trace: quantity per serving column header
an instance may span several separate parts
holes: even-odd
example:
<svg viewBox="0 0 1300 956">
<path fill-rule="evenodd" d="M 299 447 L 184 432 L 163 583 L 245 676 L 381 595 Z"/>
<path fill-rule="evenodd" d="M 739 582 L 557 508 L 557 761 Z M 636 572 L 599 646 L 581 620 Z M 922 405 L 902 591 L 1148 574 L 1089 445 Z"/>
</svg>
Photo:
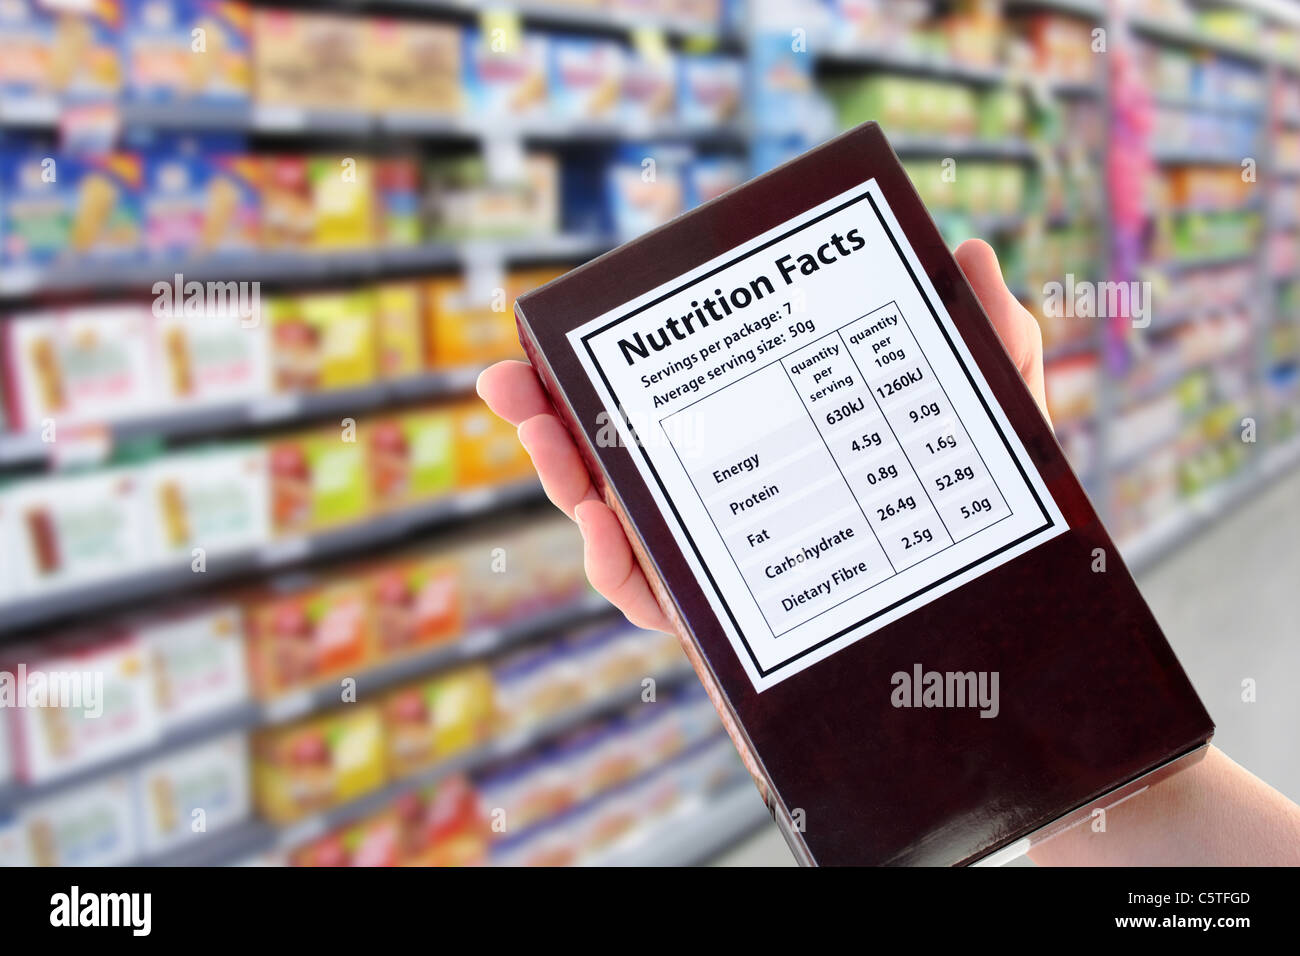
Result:
<svg viewBox="0 0 1300 956">
<path fill-rule="evenodd" d="M 763 690 L 1066 529 L 1064 520 L 973 362 L 874 179 L 569 334 L 572 343 L 757 689 Z"/>
</svg>

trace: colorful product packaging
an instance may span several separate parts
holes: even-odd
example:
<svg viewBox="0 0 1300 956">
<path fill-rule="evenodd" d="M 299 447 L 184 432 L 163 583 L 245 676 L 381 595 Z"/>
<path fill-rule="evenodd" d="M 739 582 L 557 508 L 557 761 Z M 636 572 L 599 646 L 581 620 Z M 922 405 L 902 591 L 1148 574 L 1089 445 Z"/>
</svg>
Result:
<svg viewBox="0 0 1300 956">
<path fill-rule="evenodd" d="M 507 483 L 534 475 L 530 458 L 521 445 L 514 427 L 493 415 L 479 402 L 470 402 L 459 406 L 456 416 L 456 446 L 455 457 L 457 464 L 458 484 L 464 487 Z"/>
<path fill-rule="evenodd" d="M 374 632 L 378 653 L 384 658 L 453 640 L 462 634 L 462 576 L 460 564 L 452 557 L 433 555 L 400 560 L 377 569 L 368 576 L 370 601 L 374 617 Z"/>
<path fill-rule="evenodd" d="M 375 160 L 377 243 L 382 246 L 401 247 L 417 245 L 422 239 L 422 222 L 420 210 L 420 174 L 418 160 L 408 157 L 398 157 Z"/>
<path fill-rule="evenodd" d="M 289 859 L 290 865 L 304 867 L 383 867 L 399 865 L 399 823 L 395 811 L 390 809 L 352 823 L 294 850 Z"/>
<path fill-rule="evenodd" d="M 105 579 L 142 566 L 147 555 L 139 510 L 138 476 L 128 468 L 110 468 L 98 472 L 44 477 L 40 480 L 20 482 L 0 493 L 0 508 L 10 532 L 10 566 L 18 592 L 34 592 Z"/>
<path fill-rule="evenodd" d="M 91 305 L 62 311 L 43 311 L 10 317 L 4 324 L 3 334 L 8 402 L 16 428 L 39 429 L 47 419 L 70 425 L 127 418 L 156 409 L 155 397 L 151 389 L 149 315 L 138 305 L 106 306 Z"/>
<path fill-rule="evenodd" d="M 141 822 L 140 832 L 143 851 L 148 854 L 164 852 L 182 844 L 225 829 L 247 818 L 251 809 L 251 795 L 247 738 L 242 734 L 233 734 L 147 763 L 137 772 L 136 783 Z"/>
<path fill-rule="evenodd" d="M 140 854 L 140 839 L 135 817 L 132 782 L 129 776 L 123 774 L 103 778 L 48 799 L 31 802 L 23 808 L 19 824 L 26 866 L 117 866 L 133 862 Z"/>
<path fill-rule="evenodd" d="M 583 37 L 565 36 L 550 38 L 548 86 L 553 118 L 561 123 L 598 124 L 611 122 L 618 118 L 623 82 L 623 49 L 613 41 Z"/>
<path fill-rule="evenodd" d="M 143 205 L 146 249 L 153 255 L 164 258 L 239 253 L 255 250 L 259 237 L 260 162 L 253 157 L 223 152 L 212 153 L 198 150 L 153 151 L 146 159 Z"/>
<path fill-rule="evenodd" d="M 139 202 L 142 173 L 140 159 L 132 154 L 120 153 L 51 156 L 25 149 L 0 149 L 0 236 L 4 236 L 3 259 L 11 264 L 40 265 L 62 260 L 119 261 L 137 255 L 141 244 L 141 220 Z"/>
<path fill-rule="evenodd" d="M 678 116 L 682 125 L 689 128 L 711 128 L 734 121 L 738 117 L 742 93 L 744 72 L 742 62 L 735 57 L 723 55 L 691 55 L 681 57 L 679 61 L 680 76 L 679 85 Z"/>
<path fill-rule="evenodd" d="M 260 444 L 220 447 L 192 453 L 176 453 L 163 456 L 143 468 L 140 477 L 147 554 L 155 561 L 194 563 L 201 548 L 203 559 L 256 546 L 270 539 L 270 481 L 267 451 Z"/>
<path fill-rule="evenodd" d="M 266 249 L 306 250 L 311 244 L 316 231 L 311 180 L 306 156 L 293 155 L 269 155 L 264 157 L 261 178 L 261 242 Z"/>
<path fill-rule="evenodd" d="M 271 484 L 273 529 L 277 534 L 294 533 L 331 527 L 359 520 L 367 515 L 371 509 L 370 478 L 366 459 L 364 430 L 349 441 L 346 427 L 277 439 L 271 443 L 269 453 Z"/>
<path fill-rule="evenodd" d="M 372 244 L 376 235 L 374 165 L 368 158 L 345 156 L 316 156 L 308 159 L 308 175 L 311 186 L 314 228 L 312 242 L 314 248 L 320 251 L 362 248 Z"/>
<path fill-rule="evenodd" d="M 422 329 L 422 297 L 419 283 L 402 281 L 379 284 L 375 290 L 378 377 L 385 379 L 399 379 L 416 375 L 424 367 L 424 339 Z"/>
<path fill-rule="evenodd" d="M 291 726 L 262 732 L 255 739 L 254 785 L 258 812 L 274 822 L 283 823 L 352 799 L 378 788 L 385 782 L 385 760 L 382 717 L 377 707 L 353 704 L 325 716 Z"/>
<path fill-rule="evenodd" d="M 147 655 L 156 693 L 159 723 L 163 732 L 233 710 L 248 698 L 249 690 L 241 609 L 235 604 L 223 604 L 137 619 L 131 629 Z"/>
<path fill-rule="evenodd" d="M 353 387 L 373 382 L 377 376 L 376 338 L 375 334 L 376 300 L 373 291 L 365 287 L 347 291 L 312 293 L 274 298 L 268 306 L 271 333 L 275 388 L 282 392 L 304 392 Z"/>
<path fill-rule="evenodd" d="M 330 110 L 360 110 L 365 108 L 366 75 L 361 24 L 351 17 L 282 9 L 256 9 L 253 15 L 253 60 L 255 97 L 260 104 Z"/>
<path fill-rule="evenodd" d="M 455 25 L 386 18 L 367 18 L 361 26 L 365 71 L 364 99 L 368 108 L 377 112 L 451 116 L 459 113 L 461 105 L 461 30 Z"/>
<path fill-rule="evenodd" d="M 375 646 L 368 588 L 364 580 L 338 579 L 281 592 L 274 590 L 250 597 L 245 611 L 249 664 L 254 688 L 259 697 L 268 698 L 300 687 L 311 686 L 337 677 L 355 675 L 371 660 Z"/>
<path fill-rule="evenodd" d="M 263 322 L 261 292 L 242 301 L 236 289 L 217 314 L 187 315 L 184 311 L 156 309 L 151 338 L 153 356 L 152 363 L 158 399 L 161 403 L 193 406 L 240 402 L 268 394 L 272 389 L 269 322 Z"/>
<path fill-rule="evenodd" d="M 495 181 L 490 175 L 486 161 L 480 154 L 441 158 L 428 162 L 425 172 L 427 231 L 431 238 L 456 239 L 491 236 L 551 235 L 559 230 L 559 165 L 554 155 L 534 152 L 528 154 L 518 175 Z"/>
<path fill-rule="evenodd" d="M 534 121 L 544 119 L 547 103 L 547 38 L 538 34 L 526 34 L 512 39 L 504 45 L 504 49 L 494 50 L 492 38 L 478 31 L 467 31 L 464 35 L 464 72 L 463 83 L 469 115 L 496 120 Z"/>
<path fill-rule="evenodd" d="M 372 486 L 372 500 L 382 508 L 397 509 L 450 492 L 455 486 L 457 477 L 456 456 L 456 418 L 449 408 L 407 412 L 370 421 L 366 430 Z"/>
<path fill-rule="evenodd" d="M 382 705 L 384 716 L 390 775 L 396 778 L 414 773 L 436 762 L 468 749 L 486 740 L 493 727 L 494 705 L 492 674 L 486 667 L 473 667 L 442 675 L 417 685 L 398 689 L 387 695 Z"/>
<path fill-rule="evenodd" d="M 106 635 L 75 635 L 16 648 L 5 654 L 7 679 L 20 697 L 11 714 L 20 779 L 30 784 L 56 779 L 113 758 L 142 749 L 159 738 L 160 727 L 147 651 L 132 634 L 113 633 Z"/>
</svg>

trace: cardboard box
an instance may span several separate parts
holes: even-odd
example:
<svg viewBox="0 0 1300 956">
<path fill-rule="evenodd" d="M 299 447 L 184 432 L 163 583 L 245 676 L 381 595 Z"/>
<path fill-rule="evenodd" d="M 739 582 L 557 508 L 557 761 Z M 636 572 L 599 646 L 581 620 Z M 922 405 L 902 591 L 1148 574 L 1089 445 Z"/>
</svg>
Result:
<svg viewBox="0 0 1300 956">
<path fill-rule="evenodd" d="M 799 861 L 820 864 L 970 864 L 1007 848 L 1014 854 L 1200 758 L 1214 728 L 1025 385 L 878 126 L 866 124 L 517 301 L 521 341 L 607 503 L 619 516 L 652 588 Z"/>
</svg>

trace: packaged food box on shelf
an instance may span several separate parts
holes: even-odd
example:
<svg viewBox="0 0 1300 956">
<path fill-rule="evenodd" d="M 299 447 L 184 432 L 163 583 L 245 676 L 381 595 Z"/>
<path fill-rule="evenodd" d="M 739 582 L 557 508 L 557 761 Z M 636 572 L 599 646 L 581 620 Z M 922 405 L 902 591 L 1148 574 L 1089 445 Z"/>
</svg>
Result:
<svg viewBox="0 0 1300 956">
<path fill-rule="evenodd" d="M 556 234 L 559 226 L 559 163 L 553 154 L 530 150 L 517 169 L 490 171 L 485 157 L 479 152 L 432 158 L 426 161 L 424 205 L 427 235 L 431 238 L 452 240 L 479 237 L 542 236 Z"/>
<path fill-rule="evenodd" d="M 292 851 L 288 861 L 294 866 L 448 866 L 479 865 L 486 861 L 489 821 L 471 784 L 464 777 L 451 777 L 434 785 L 400 795 L 389 808 L 310 842 Z"/>
<path fill-rule="evenodd" d="M 415 684 L 393 690 L 386 694 L 380 706 L 384 715 L 387 756 L 390 775 L 395 778 L 407 776 L 482 743 L 488 739 L 493 729 L 494 699 L 492 673 L 482 665 L 443 673 Z"/>
<path fill-rule="evenodd" d="M 254 738 L 254 789 L 259 811 L 273 822 L 285 823 L 377 790 L 386 780 L 386 768 L 382 715 L 376 706 L 357 704 L 291 726 L 261 731 Z"/>
<path fill-rule="evenodd" d="M 366 108 L 380 113 L 445 116 L 456 115 L 461 111 L 461 37 L 459 26 L 412 19 L 366 18 L 360 26 L 365 81 L 362 97 Z"/>
<path fill-rule="evenodd" d="M 463 35 L 463 66 L 462 89 L 469 115 L 488 120 L 540 121 L 546 118 L 548 87 L 548 36 L 532 33 L 506 37 L 495 46 L 492 36 L 477 30 L 467 30 Z"/>
<path fill-rule="evenodd" d="M 314 228 L 311 247 L 317 250 L 346 250 L 367 248 L 374 243 L 376 234 L 375 161 L 363 156 L 318 156 L 308 158 L 307 173 L 311 189 Z"/>
<path fill-rule="evenodd" d="M 276 296 L 269 299 L 266 309 L 272 348 L 275 388 L 283 392 L 306 392 L 359 386 L 375 381 L 378 375 L 377 350 L 385 346 L 377 342 L 376 297 L 372 289 L 363 287 L 353 290 Z"/>
<path fill-rule="evenodd" d="M 68 425 L 128 417 L 152 410 L 154 397 L 149 389 L 152 346 L 148 312 L 134 304 L 108 307 L 89 306 L 21 313 L 8 317 L 3 324 L 4 361 L 7 405 L 14 423 L 19 429 L 35 429 L 49 418 Z"/>
<path fill-rule="evenodd" d="M 245 604 L 248 656 L 251 682 L 260 697 L 273 697 L 293 689 L 317 685 L 335 678 L 355 675 L 374 662 L 376 654 L 374 627 L 365 580 L 338 576 L 304 586 L 272 584 L 249 595 Z"/>
<path fill-rule="evenodd" d="M 559 270 L 550 269 L 507 273 L 505 286 L 498 298 L 495 291 L 490 295 L 471 289 L 464 277 L 440 277 L 427 280 L 424 286 L 424 327 L 428 352 L 427 361 L 431 367 L 461 367 L 506 358 L 522 357 L 514 325 L 512 303 L 517 296 L 558 276 Z"/>
<path fill-rule="evenodd" d="M 113 467 L 101 471 L 50 476 L 37 480 L 18 481 L 0 489 L 0 525 L 10 543 L 6 563 L 11 584 L 11 596 L 100 581 L 147 564 L 139 490 L 141 479 L 137 470 L 129 467 Z"/>
<path fill-rule="evenodd" d="M 4 258 L 34 264 L 69 261 L 121 262 L 139 256 L 142 245 L 141 211 L 138 200 L 143 169 L 138 155 L 121 152 L 98 154 L 56 154 L 20 146 L 0 148 L 0 233 L 4 238 Z"/>
<path fill-rule="evenodd" d="M 157 698 L 156 708 L 160 729 L 164 733 L 233 711 L 248 699 L 250 691 L 246 659 L 243 616 L 238 604 L 223 600 L 182 610 L 156 612 L 127 619 L 127 625 L 147 653 Z"/>
<path fill-rule="evenodd" d="M 129 774 L 113 774 L 49 798 L 25 805 L 8 829 L 0 823 L 0 865 L 85 867 L 128 865 L 139 857 L 141 844 L 135 801 L 136 790 Z"/>
<path fill-rule="evenodd" d="M 366 41 L 361 23 L 352 17 L 299 10 L 256 8 L 253 13 L 253 61 L 255 96 L 260 104 L 334 110 L 362 110 L 366 107 L 367 83 Z"/>
<path fill-rule="evenodd" d="M 583 36 L 551 36 L 548 45 L 548 86 L 553 118 L 559 122 L 588 123 L 592 124 L 609 123 L 617 119 L 623 87 L 624 49 L 615 41 Z"/>
<path fill-rule="evenodd" d="M 202 450 L 169 454 L 143 466 L 140 472 L 144 550 L 153 562 L 190 563 L 200 550 L 205 558 L 255 547 L 271 537 L 269 463 L 265 448 L 248 442 Z"/>
<path fill-rule="evenodd" d="M 271 491 L 271 521 L 274 535 L 293 534 L 320 530 L 360 521 L 372 512 L 373 501 L 367 463 L 366 424 L 329 428 L 272 439 L 268 449 Z M 345 440 L 344 429 L 353 429 L 352 440 Z"/>
<path fill-rule="evenodd" d="M 159 854 L 211 834 L 216 834 L 248 818 L 252 807 L 247 739 L 242 733 L 216 739 L 146 763 L 134 775 L 140 819 L 141 849 L 144 854 Z"/>
<path fill-rule="evenodd" d="M 157 694 L 148 649 L 136 634 L 118 630 L 105 634 L 69 635 L 3 650 L 5 680 L 18 698 L 10 716 L 18 778 L 25 783 L 43 783 L 141 749 L 159 738 L 161 730 Z"/>
<path fill-rule="evenodd" d="M 195 102 L 246 103 L 252 94 L 252 11 L 248 5 L 232 0 L 144 0 L 123 4 L 122 37 L 127 96 L 134 101 L 165 104 Z"/>
<path fill-rule="evenodd" d="M 192 254 L 201 256 L 246 253 L 256 248 L 259 240 L 259 206 L 262 164 L 256 159 L 223 143 L 188 142 L 158 146 L 143 153 L 143 179 L 140 191 L 145 252 L 157 258 L 174 261 L 175 257 Z"/>
</svg>

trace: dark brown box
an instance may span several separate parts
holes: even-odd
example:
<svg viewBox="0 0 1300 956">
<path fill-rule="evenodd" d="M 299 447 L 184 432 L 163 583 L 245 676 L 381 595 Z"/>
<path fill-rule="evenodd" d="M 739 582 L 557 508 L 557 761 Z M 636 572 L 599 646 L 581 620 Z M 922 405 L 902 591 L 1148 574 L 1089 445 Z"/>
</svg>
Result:
<svg viewBox="0 0 1300 956">
<path fill-rule="evenodd" d="M 608 504 L 619 514 L 650 582 L 797 858 L 811 864 L 967 864 L 1053 835 L 1200 758 L 1214 727 L 1001 342 L 878 126 L 867 123 L 518 299 L 516 315 L 522 343 Z M 568 333 L 866 183 L 873 178 L 1014 435 L 1006 453 L 1017 443 L 1051 497 L 1038 505 L 1064 523 L 1029 551 L 979 571 L 953 591 L 909 597 L 910 611 L 760 691 L 738 648 L 714 607 L 721 591 L 693 570 L 690 557 L 633 457 L 642 449 L 601 439 L 610 414 Z M 999 674 L 1000 712 L 985 720 L 970 707 L 898 707 L 891 699 L 897 673 L 912 673 L 919 663 L 926 672 Z M 864 267 L 888 257 L 884 245 L 864 250 Z M 843 325 L 824 341 L 847 346 Z M 931 365 L 953 359 L 916 349 Z M 911 328 L 931 319 L 912 307 Z M 851 215 L 870 218 L 866 203 L 857 203 Z M 917 292 L 929 302 L 921 277 L 911 276 Z M 890 231 L 875 200 L 869 200 L 886 234 Z M 934 324 L 947 328 L 931 303 Z M 864 300 L 856 315 L 879 304 Z"/>
</svg>

